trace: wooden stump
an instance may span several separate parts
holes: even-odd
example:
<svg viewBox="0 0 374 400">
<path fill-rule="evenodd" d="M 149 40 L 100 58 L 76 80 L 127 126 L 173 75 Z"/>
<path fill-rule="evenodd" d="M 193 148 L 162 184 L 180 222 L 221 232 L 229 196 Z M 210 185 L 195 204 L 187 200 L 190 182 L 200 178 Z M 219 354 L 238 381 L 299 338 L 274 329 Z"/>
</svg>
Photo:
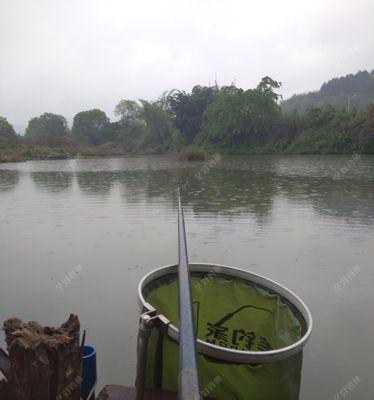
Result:
<svg viewBox="0 0 374 400">
<path fill-rule="evenodd" d="M 4 370 L 5 363 L 0 363 L 0 368 L 7 379 L 0 382 L 0 400 L 79 400 L 82 380 L 81 369 L 83 349 L 79 342 L 80 326 L 78 317 L 71 314 L 68 320 L 58 328 L 44 327 L 35 322 L 24 323 L 15 317 L 4 322 L 4 328 L 10 364 L 10 369 Z"/>
</svg>

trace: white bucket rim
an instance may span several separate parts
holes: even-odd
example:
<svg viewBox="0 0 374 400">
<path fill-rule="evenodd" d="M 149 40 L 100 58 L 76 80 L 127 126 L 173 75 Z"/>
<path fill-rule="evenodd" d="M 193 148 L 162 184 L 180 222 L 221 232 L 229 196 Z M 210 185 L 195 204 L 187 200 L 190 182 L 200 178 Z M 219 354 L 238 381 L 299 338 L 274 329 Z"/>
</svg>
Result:
<svg viewBox="0 0 374 400">
<path fill-rule="evenodd" d="M 221 360 L 229 362 L 247 364 L 264 364 L 282 360 L 290 357 L 301 351 L 309 340 L 313 326 L 312 316 L 307 306 L 297 295 L 287 288 L 280 284 L 263 276 L 259 275 L 247 270 L 237 268 L 219 264 L 203 263 L 189 263 L 190 271 L 197 272 L 208 273 L 214 271 L 219 275 L 227 275 L 246 280 L 267 288 L 289 301 L 297 310 L 304 319 L 306 326 L 306 330 L 302 337 L 296 342 L 288 346 L 278 349 L 267 351 L 245 351 L 226 348 L 212 344 L 200 339 L 197 340 L 197 348 L 199 353 Z M 138 286 L 138 301 L 143 310 L 152 311 L 155 309 L 145 299 L 143 295 L 143 291 L 147 285 L 156 279 L 168 275 L 177 273 L 178 265 L 168 265 L 156 269 L 150 272 L 142 278 Z M 178 327 L 169 323 L 167 329 L 167 335 L 174 340 L 178 342 Z"/>
</svg>

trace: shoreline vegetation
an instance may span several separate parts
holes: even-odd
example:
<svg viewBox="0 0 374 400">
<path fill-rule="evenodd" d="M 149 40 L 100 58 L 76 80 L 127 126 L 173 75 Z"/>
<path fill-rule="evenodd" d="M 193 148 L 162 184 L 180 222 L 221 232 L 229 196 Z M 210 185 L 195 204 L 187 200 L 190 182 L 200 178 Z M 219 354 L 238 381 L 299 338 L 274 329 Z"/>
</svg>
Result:
<svg viewBox="0 0 374 400">
<path fill-rule="evenodd" d="M 0 163 L 11 162 L 19 162 L 37 160 L 52 160 L 82 158 L 129 155 L 128 153 L 122 149 L 113 149 L 109 151 L 104 148 L 93 148 L 62 146 L 53 146 L 32 144 L 34 145 L 22 145 L 12 148 L 0 149 Z"/>
<path fill-rule="evenodd" d="M 255 88 L 245 90 L 234 85 L 224 86 L 196 86 L 189 92 L 174 90 L 164 93 L 155 101 L 138 100 L 121 100 L 114 109 L 118 121 L 111 121 L 102 110 L 94 109 L 78 112 L 70 128 L 64 116 L 47 112 L 30 120 L 23 136 L 17 135 L 13 127 L 5 117 L 0 117 L 0 162 L 9 162 L 44 159 L 56 159 L 145 154 L 175 154 L 179 160 L 200 161 L 209 158 L 209 154 L 354 154 L 374 154 L 374 103 L 369 103 L 358 109 L 353 107 L 346 109 L 328 104 L 289 113 L 282 109 L 281 96 L 276 92 L 282 85 L 266 75 Z M 332 80 L 333 90 L 337 90 L 336 82 Z"/>
</svg>

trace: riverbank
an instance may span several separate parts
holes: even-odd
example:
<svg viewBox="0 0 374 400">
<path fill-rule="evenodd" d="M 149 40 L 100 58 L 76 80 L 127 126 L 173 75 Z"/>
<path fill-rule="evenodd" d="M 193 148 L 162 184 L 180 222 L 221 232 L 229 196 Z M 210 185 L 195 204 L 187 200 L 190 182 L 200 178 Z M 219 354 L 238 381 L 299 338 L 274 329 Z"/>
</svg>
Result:
<svg viewBox="0 0 374 400">
<path fill-rule="evenodd" d="M 147 149 L 135 152 L 119 147 L 100 146 L 94 147 L 64 146 L 50 146 L 22 145 L 14 148 L 0 149 L 0 163 L 11 162 L 18 162 L 34 160 L 54 160 L 74 158 L 107 157 L 113 156 L 138 155 L 142 155 L 159 154 L 153 149 Z M 203 161 L 210 158 L 209 153 L 200 147 L 194 146 L 189 146 L 179 151 L 168 152 L 168 154 L 173 155 L 180 161 Z"/>
<path fill-rule="evenodd" d="M 203 161 L 213 154 L 239 155 L 284 154 L 353 154 L 357 153 L 364 154 L 374 154 L 374 146 L 371 142 L 372 138 L 365 143 L 361 141 L 352 141 L 350 136 L 345 134 L 328 135 L 324 134 L 318 135 L 304 135 L 298 136 L 292 140 L 270 140 L 265 142 L 248 145 L 243 144 L 226 146 L 212 145 L 188 146 L 177 151 L 175 150 L 165 153 L 170 154 L 175 154 L 179 160 L 198 161 Z M 104 145 L 95 147 L 84 147 L 76 145 L 68 146 L 30 145 L 23 144 L 18 146 L 10 148 L 0 149 L 0 163 L 47 159 L 61 159 L 118 156 L 159 154 L 155 149 L 150 148 L 137 151 L 130 151 L 126 148 L 109 146 Z"/>
<path fill-rule="evenodd" d="M 11 162 L 18 162 L 34 160 L 49 159 L 60 159 L 79 158 L 116 156 L 129 154 L 129 152 L 122 148 L 107 148 L 102 146 L 89 148 L 85 147 L 72 146 L 64 147 L 38 146 L 32 145 L 33 146 L 24 145 L 23 145 L 12 148 L 0 149 L 0 163 Z"/>
</svg>

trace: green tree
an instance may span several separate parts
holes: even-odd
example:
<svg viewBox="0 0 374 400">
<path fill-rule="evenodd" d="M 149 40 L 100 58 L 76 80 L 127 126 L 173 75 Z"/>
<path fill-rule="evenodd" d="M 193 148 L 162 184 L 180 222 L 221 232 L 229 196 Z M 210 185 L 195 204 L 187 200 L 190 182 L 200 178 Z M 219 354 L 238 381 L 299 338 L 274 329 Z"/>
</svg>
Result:
<svg viewBox="0 0 374 400">
<path fill-rule="evenodd" d="M 268 96 L 276 102 L 279 100 L 281 100 L 282 96 L 276 93 L 275 94 L 275 90 L 281 88 L 282 84 L 279 82 L 274 80 L 270 77 L 268 76 L 264 76 L 261 80 L 257 87 L 257 90 L 261 93 Z"/>
<path fill-rule="evenodd" d="M 144 137 L 145 123 L 142 114 L 142 106 L 136 102 L 131 100 L 121 100 L 115 108 L 114 112 L 116 116 L 120 118 L 118 122 L 119 126 L 119 133 L 117 137 L 117 144 L 125 147 L 130 151 L 138 150 Z"/>
<path fill-rule="evenodd" d="M 120 117 L 119 123 L 121 126 L 121 132 L 118 138 L 118 143 L 120 143 L 130 150 L 140 150 L 146 148 L 150 150 L 163 152 L 167 149 L 170 143 L 173 130 L 173 126 L 170 114 L 168 111 L 169 105 L 167 101 L 168 97 L 165 93 L 156 101 L 139 100 L 140 103 L 130 100 L 121 100 L 115 108 L 115 115 Z M 178 142 L 177 135 L 174 139 Z"/>
<path fill-rule="evenodd" d="M 68 135 L 68 126 L 65 118 L 61 115 L 50 113 L 45 113 L 40 116 L 30 119 L 27 127 L 25 133 L 25 137 L 31 139 L 36 139 L 52 137 L 60 137 Z"/>
<path fill-rule="evenodd" d="M 74 116 L 72 130 L 72 135 L 75 140 L 80 143 L 85 145 L 94 146 L 99 145 L 106 142 L 111 139 L 106 136 L 106 132 L 110 131 L 109 126 L 109 120 L 104 111 L 97 109 L 88 110 L 80 112 Z"/>
<path fill-rule="evenodd" d="M 245 91 L 232 85 L 220 88 L 213 101 L 208 105 L 204 115 L 204 128 L 200 137 L 200 141 L 206 141 L 213 144 L 225 146 L 236 145 L 234 146 L 250 144 L 264 140 L 271 134 L 275 124 L 281 116 L 280 106 L 277 104 L 278 96 L 273 90 L 279 87 L 280 83 L 274 81 L 268 77 L 264 77 L 256 89 L 250 89 Z"/>
<path fill-rule="evenodd" d="M 170 93 L 168 97 L 168 103 L 170 106 L 170 110 L 174 124 L 180 131 L 183 136 L 184 140 L 187 144 L 191 143 L 202 128 L 204 117 L 204 113 L 209 103 L 213 101 L 215 95 L 218 91 L 218 87 L 206 87 L 197 85 L 192 89 L 191 93 L 187 93 L 184 91 L 175 90 Z"/>
<path fill-rule="evenodd" d="M 119 102 L 116 106 L 114 112 L 117 117 L 119 117 L 121 122 L 126 122 L 137 121 L 140 119 L 141 115 L 141 106 L 135 101 L 130 100 L 126 100 L 124 99 Z"/>
<path fill-rule="evenodd" d="M 170 114 L 165 110 L 162 104 L 157 101 L 155 102 L 151 102 L 143 100 L 140 100 L 142 107 L 142 115 L 145 125 L 145 145 L 149 145 L 158 151 L 164 151 L 169 147 L 173 126 Z"/>
<path fill-rule="evenodd" d="M 17 141 L 17 137 L 14 129 L 12 125 L 8 122 L 6 118 L 0 116 L 0 148 L 4 148 L 9 146 L 13 146 L 16 142 Z"/>
</svg>

